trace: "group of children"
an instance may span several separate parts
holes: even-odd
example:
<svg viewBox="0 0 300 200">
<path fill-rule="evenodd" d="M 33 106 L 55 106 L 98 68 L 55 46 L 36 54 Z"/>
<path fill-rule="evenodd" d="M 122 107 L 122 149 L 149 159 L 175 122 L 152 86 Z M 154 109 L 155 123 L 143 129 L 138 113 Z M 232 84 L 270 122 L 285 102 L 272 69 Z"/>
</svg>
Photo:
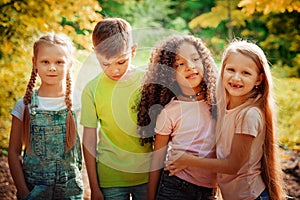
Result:
<svg viewBox="0 0 300 200">
<path fill-rule="evenodd" d="M 201 39 L 190 35 L 172 35 L 159 42 L 152 50 L 147 70 L 132 65 L 131 60 L 135 55 L 137 46 L 133 43 L 131 26 L 126 20 L 119 18 L 107 18 L 100 21 L 94 29 L 92 37 L 94 50 L 102 72 L 86 84 L 81 97 L 81 107 L 77 106 L 72 99 L 70 71 L 73 63 L 73 48 L 71 40 L 64 35 L 51 33 L 43 36 L 34 43 L 31 76 L 24 97 L 17 102 L 12 112 L 12 122 L 9 149 L 9 166 L 17 191 L 17 199 L 83 199 L 83 185 L 81 174 L 83 151 L 91 193 L 91 199 L 124 200 L 133 199 L 166 200 L 219 199 L 230 200 L 241 199 L 245 200 L 268 199 L 273 200 L 286 199 L 281 169 L 277 159 L 275 114 L 272 93 L 272 79 L 268 62 L 264 53 L 256 44 L 243 40 L 233 40 L 224 51 L 220 73 L 210 52 Z M 84 128 L 82 142 L 78 136 L 76 111 L 81 112 L 80 123 Z M 36 88 L 36 76 L 40 76 L 41 84 Z"/>
</svg>

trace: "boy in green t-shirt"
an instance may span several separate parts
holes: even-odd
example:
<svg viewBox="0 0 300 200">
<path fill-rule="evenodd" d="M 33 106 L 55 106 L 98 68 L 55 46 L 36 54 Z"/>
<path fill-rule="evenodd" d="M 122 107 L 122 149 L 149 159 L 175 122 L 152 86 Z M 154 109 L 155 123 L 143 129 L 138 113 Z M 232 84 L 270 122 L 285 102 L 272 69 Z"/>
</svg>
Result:
<svg viewBox="0 0 300 200">
<path fill-rule="evenodd" d="M 142 146 L 139 141 L 139 136 L 137 132 L 137 114 L 135 109 L 139 95 L 139 89 L 144 72 L 138 68 L 134 68 L 131 64 L 131 58 L 135 55 L 136 47 L 132 41 L 132 32 L 130 24 L 122 18 L 106 18 L 99 22 L 94 29 L 92 37 L 94 49 L 97 59 L 103 71 L 86 85 L 83 91 L 82 96 L 81 123 L 84 127 L 83 140 L 83 151 L 90 184 L 92 199 L 110 199 L 126 200 L 131 195 L 134 200 L 146 199 L 147 193 L 148 173 L 151 156 L 151 145 L 146 145 Z M 99 141 L 97 145 L 97 133 L 98 123 L 100 124 L 99 133 Z"/>
</svg>

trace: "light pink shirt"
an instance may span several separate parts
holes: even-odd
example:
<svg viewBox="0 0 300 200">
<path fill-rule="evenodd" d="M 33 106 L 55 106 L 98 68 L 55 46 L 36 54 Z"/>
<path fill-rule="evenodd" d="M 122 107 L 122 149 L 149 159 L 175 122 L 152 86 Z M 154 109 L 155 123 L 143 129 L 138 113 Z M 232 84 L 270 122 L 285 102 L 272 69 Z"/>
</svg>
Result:
<svg viewBox="0 0 300 200">
<path fill-rule="evenodd" d="M 217 139 L 217 158 L 226 158 L 230 153 L 233 138 L 234 134 L 245 134 L 253 136 L 254 138 L 251 149 L 249 149 L 250 153 L 249 158 L 236 175 L 218 174 L 218 181 L 224 200 L 253 200 L 258 197 L 265 188 L 261 175 L 261 160 L 263 153 L 263 146 L 265 135 L 263 120 L 262 114 L 259 108 L 253 107 L 247 110 L 240 110 L 240 107 L 230 110 L 227 110 L 226 113 L 224 123 L 222 127 L 222 131 L 220 134 L 220 138 Z"/>
<path fill-rule="evenodd" d="M 173 99 L 170 103 L 166 105 L 159 115 L 157 119 L 155 131 L 158 134 L 171 136 L 171 140 L 169 141 L 166 159 L 176 150 L 183 151 L 202 158 L 206 157 L 209 158 L 215 158 L 215 120 L 212 119 L 209 106 L 203 101 L 188 102 L 176 100 Z M 176 176 L 186 181 L 196 185 L 211 188 L 216 187 L 216 174 L 209 171 L 191 167 L 189 167 L 176 174 Z"/>
</svg>

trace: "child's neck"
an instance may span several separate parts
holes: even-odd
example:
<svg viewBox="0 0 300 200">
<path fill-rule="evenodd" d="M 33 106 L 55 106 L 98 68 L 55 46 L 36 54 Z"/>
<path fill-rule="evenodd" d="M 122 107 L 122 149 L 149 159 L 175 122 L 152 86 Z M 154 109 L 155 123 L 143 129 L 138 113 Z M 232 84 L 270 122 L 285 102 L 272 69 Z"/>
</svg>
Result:
<svg viewBox="0 0 300 200">
<path fill-rule="evenodd" d="M 38 96 L 43 97 L 61 97 L 65 95 L 65 91 L 63 87 L 59 87 L 55 86 L 51 87 L 52 86 L 48 87 L 50 86 L 44 87 L 46 86 L 41 85 L 39 89 L 38 90 Z"/>
<path fill-rule="evenodd" d="M 193 95 L 189 95 L 183 94 L 183 93 L 178 96 L 177 98 L 178 100 L 187 101 L 199 101 L 204 99 L 204 94 L 200 92 L 197 93 Z"/>
<path fill-rule="evenodd" d="M 227 105 L 227 110 L 230 110 L 235 108 L 245 103 L 248 99 L 236 98 L 230 98 Z"/>
<path fill-rule="evenodd" d="M 129 65 L 127 70 L 125 74 L 122 76 L 121 80 L 125 80 L 129 79 L 132 75 L 134 71 L 134 67 L 131 65 Z"/>
</svg>

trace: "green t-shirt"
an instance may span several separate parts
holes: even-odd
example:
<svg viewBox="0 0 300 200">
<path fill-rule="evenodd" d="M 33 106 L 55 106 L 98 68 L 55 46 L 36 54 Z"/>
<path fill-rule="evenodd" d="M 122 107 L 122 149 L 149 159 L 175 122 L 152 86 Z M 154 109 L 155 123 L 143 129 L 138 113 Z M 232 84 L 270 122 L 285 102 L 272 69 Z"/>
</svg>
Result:
<svg viewBox="0 0 300 200">
<path fill-rule="evenodd" d="M 144 74 L 143 70 L 136 68 L 133 74 L 126 80 L 122 80 L 116 81 L 109 78 L 102 72 L 95 78 L 88 83 L 83 91 L 82 95 L 81 124 L 86 127 L 97 128 L 100 122 L 99 137 L 99 141 L 97 149 L 97 170 L 99 182 L 101 187 L 115 187 L 132 186 L 142 184 L 148 182 L 148 175 L 151 158 L 151 145 L 147 145 L 141 146 L 137 129 L 137 117 L 136 108 L 140 95 L 141 80 Z"/>
</svg>

